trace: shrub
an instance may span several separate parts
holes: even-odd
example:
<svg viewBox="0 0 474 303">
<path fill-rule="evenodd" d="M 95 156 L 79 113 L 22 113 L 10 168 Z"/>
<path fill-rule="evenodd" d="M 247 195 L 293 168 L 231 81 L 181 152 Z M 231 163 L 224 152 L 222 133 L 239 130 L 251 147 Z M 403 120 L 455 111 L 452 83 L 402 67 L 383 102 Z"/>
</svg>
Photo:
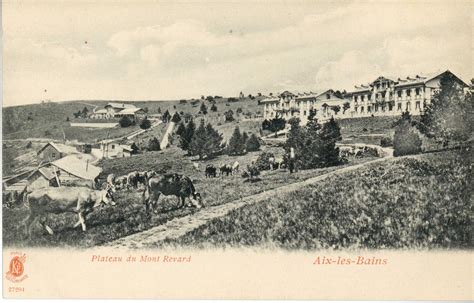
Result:
<svg viewBox="0 0 474 303">
<path fill-rule="evenodd" d="M 274 158 L 274 154 L 269 152 L 262 152 L 258 157 L 254 165 L 256 166 L 259 171 L 265 170 L 269 170 L 271 166 L 270 167 L 270 163 L 269 159 L 271 158 Z"/>
<path fill-rule="evenodd" d="M 149 121 L 146 117 L 141 121 L 140 126 L 140 128 L 143 129 L 148 129 L 152 126 L 151 125 L 150 119 Z"/>
<path fill-rule="evenodd" d="M 155 137 L 153 137 L 153 138 L 149 140 L 147 148 L 148 151 L 158 151 L 162 148 L 160 148 L 160 144 L 159 140 Z"/>
<path fill-rule="evenodd" d="M 380 141 L 380 145 L 383 147 L 388 147 L 393 146 L 393 141 L 391 137 L 385 136 L 386 137 L 382 137 Z"/>
<path fill-rule="evenodd" d="M 179 123 L 181 120 L 181 118 L 179 114 L 177 113 L 179 112 L 176 112 L 171 119 L 171 121 L 175 123 Z"/>
<path fill-rule="evenodd" d="M 394 156 L 400 156 L 421 153 L 421 148 L 422 142 L 419 136 L 419 132 L 411 125 L 411 120 L 408 114 L 407 117 L 403 117 L 399 120 L 395 130 L 393 143 L 394 147 Z"/>
<path fill-rule="evenodd" d="M 119 125 L 122 127 L 128 127 L 133 125 L 133 121 L 128 117 L 127 116 L 123 116 L 119 121 Z"/>
<path fill-rule="evenodd" d="M 225 121 L 227 122 L 231 122 L 235 120 L 233 116 L 233 111 L 231 110 L 229 110 L 224 113 L 225 117 Z"/>
</svg>

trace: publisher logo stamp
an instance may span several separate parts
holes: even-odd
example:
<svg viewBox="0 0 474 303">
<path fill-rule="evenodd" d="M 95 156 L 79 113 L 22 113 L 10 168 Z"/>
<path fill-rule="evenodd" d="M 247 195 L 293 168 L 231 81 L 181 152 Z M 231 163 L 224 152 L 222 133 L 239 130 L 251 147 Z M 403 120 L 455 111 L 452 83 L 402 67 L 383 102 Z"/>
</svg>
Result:
<svg viewBox="0 0 474 303">
<path fill-rule="evenodd" d="M 17 254 L 11 258 L 8 269 L 8 271 L 6 274 L 6 278 L 12 282 L 13 282 L 17 283 L 22 281 L 28 277 L 24 272 L 25 270 L 26 254 Z"/>
</svg>

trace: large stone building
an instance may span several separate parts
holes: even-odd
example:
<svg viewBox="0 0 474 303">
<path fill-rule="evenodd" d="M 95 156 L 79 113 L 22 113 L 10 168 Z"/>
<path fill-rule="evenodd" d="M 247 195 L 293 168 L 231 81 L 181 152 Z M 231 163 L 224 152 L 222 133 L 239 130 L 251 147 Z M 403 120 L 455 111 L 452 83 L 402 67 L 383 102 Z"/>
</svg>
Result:
<svg viewBox="0 0 474 303">
<path fill-rule="evenodd" d="M 296 117 L 300 119 L 302 124 L 305 124 L 312 109 L 316 110 L 316 118 L 320 121 L 324 121 L 332 117 L 339 117 L 345 115 L 350 105 L 350 99 L 346 99 L 340 94 L 331 89 L 316 93 L 312 92 L 304 93 L 298 93 L 287 91 L 285 91 L 276 97 L 272 97 L 262 100 L 261 102 L 264 106 L 264 119 L 270 120 L 276 117 L 283 118 L 287 120 L 293 117 Z"/>
<path fill-rule="evenodd" d="M 139 108 L 132 104 L 110 102 L 102 109 L 96 110 L 95 108 L 93 112 L 90 116 L 90 118 L 95 119 L 105 119 L 120 118 L 126 116 L 133 120 L 146 114 L 143 109 Z"/>
<path fill-rule="evenodd" d="M 417 75 L 413 77 L 400 78 L 396 79 L 381 76 L 368 85 L 355 86 L 355 90 L 349 93 L 351 100 L 350 117 L 382 116 L 399 115 L 403 112 L 407 111 L 414 115 L 418 115 L 422 114 L 426 105 L 430 104 L 431 99 L 440 86 L 440 80 L 442 76 L 448 73 L 454 76 L 460 88 L 464 88 L 468 85 L 448 70 L 443 72 L 434 73 L 430 75 Z"/>
<path fill-rule="evenodd" d="M 460 88 L 464 88 L 468 85 L 449 71 L 445 71 L 427 75 L 418 75 L 411 77 L 395 79 L 381 76 L 372 82 L 365 85 L 355 86 L 355 90 L 344 95 L 337 93 L 333 90 L 325 90 L 318 93 L 295 93 L 286 91 L 275 97 L 271 97 L 260 101 L 264 106 L 264 118 L 268 120 L 278 116 L 287 120 L 292 117 L 300 118 L 302 125 L 306 123 L 311 109 L 315 109 L 318 121 L 323 122 L 332 117 L 339 119 L 375 116 L 384 116 L 399 115 L 403 112 L 407 111 L 414 115 L 420 115 L 439 87 L 441 77 L 447 73 L 452 74 L 456 80 Z"/>
</svg>

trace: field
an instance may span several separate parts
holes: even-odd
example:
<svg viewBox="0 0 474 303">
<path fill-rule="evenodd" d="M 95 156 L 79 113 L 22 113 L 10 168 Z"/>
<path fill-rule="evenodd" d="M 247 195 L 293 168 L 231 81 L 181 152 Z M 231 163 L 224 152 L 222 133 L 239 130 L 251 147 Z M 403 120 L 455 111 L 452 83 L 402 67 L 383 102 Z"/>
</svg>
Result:
<svg viewBox="0 0 474 303">
<path fill-rule="evenodd" d="M 215 219 L 178 239 L 157 244 L 157 246 L 188 246 L 202 248 L 249 246 L 269 248 L 300 249 L 431 248 L 472 248 L 472 150 L 463 150 L 421 155 L 395 159 L 389 162 L 371 164 L 360 171 L 345 174 L 344 177 L 332 177 L 320 183 L 309 186 L 292 194 L 275 197 L 271 200 L 235 210 L 225 217 Z"/>
<path fill-rule="evenodd" d="M 363 143 L 380 145 L 380 139 L 385 136 L 392 137 L 394 132 L 393 123 L 400 117 L 365 117 L 363 118 L 356 118 L 337 120 L 341 128 L 341 132 L 343 139 L 342 143 Z"/>
<path fill-rule="evenodd" d="M 11 209 L 4 208 L 4 222 L 3 235 L 4 245 L 53 246 L 63 246 L 86 247 L 97 245 L 162 224 L 174 218 L 191 214 L 197 210 L 191 208 L 175 209 L 177 201 L 175 197 L 164 198 L 160 204 L 159 214 L 154 216 L 150 222 L 145 219 L 144 209 L 141 199 L 142 190 L 136 191 L 123 190 L 116 193 L 117 206 L 104 206 L 90 214 L 87 220 L 88 230 L 85 234 L 79 228 L 73 229 L 72 226 L 75 221 L 75 217 L 68 215 L 49 215 L 46 222 L 57 232 L 52 236 L 48 235 L 37 225 L 34 229 L 34 237 L 27 241 L 24 226 L 20 223 L 27 217 L 27 209 L 23 206 Z M 211 163 L 218 165 L 222 163 L 231 163 L 237 159 L 243 167 L 257 157 L 258 152 L 251 153 L 238 157 L 223 156 L 211 160 L 200 162 L 200 171 L 196 171 L 190 158 L 184 156 L 182 151 L 173 147 L 164 151 L 147 153 L 129 158 L 124 158 L 102 161 L 101 165 L 104 169 L 103 178 L 109 173 L 121 175 L 134 170 L 144 170 L 153 169 L 161 173 L 177 172 L 191 177 L 207 206 L 219 205 L 225 203 L 229 203 L 242 197 L 319 175 L 334 170 L 340 167 L 301 171 L 291 175 L 286 170 L 279 170 L 263 172 L 259 182 L 247 182 L 239 175 L 220 178 L 205 178 L 203 171 L 206 164 Z M 273 147 L 266 150 L 277 154 L 283 151 Z M 348 165 L 371 159 L 364 159 L 354 159 Z"/>
</svg>

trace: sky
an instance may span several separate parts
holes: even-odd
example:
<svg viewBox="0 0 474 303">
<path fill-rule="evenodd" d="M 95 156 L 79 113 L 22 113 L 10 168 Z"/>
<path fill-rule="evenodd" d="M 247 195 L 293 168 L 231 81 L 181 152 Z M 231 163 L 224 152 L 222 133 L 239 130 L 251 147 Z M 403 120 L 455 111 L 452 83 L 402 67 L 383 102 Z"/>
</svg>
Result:
<svg viewBox="0 0 474 303">
<path fill-rule="evenodd" d="M 244 94 L 275 93 L 285 90 L 314 91 L 330 88 L 350 91 L 357 85 L 370 82 L 379 76 L 399 78 L 449 69 L 467 82 L 473 77 L 473 1 L 283 1 L 181 1 L 177 2 L 161 1 L 45 1 L 41 3 L 8 0 L 3 2 L 3 106 L 51 101 L 80 100 L 171 100 L 212 95 L 237 96 L 241 90 Z"/>
</svg>

